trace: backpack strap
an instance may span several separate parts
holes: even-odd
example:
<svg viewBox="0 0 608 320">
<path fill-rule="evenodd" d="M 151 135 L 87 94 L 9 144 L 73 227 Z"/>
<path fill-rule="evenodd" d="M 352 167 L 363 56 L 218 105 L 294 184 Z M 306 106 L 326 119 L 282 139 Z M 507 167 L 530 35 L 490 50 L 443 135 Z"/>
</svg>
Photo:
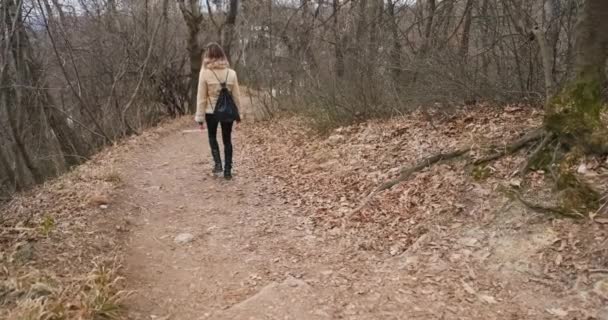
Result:
<svg viewBox="0 0 608 320">
<path fill-rule="evenodd" d="M 216 79 L 217 79 L 220 84 L 222 88 L 226 88 L 227 84 L 228 77 L 230 73 L 230 69 L 227 69 L 227 71 L 226 78 L 224 82 L 221 81 L 217 75 L 213 70 L 214 69 L 209 69 L 214 75 Z"/>
</svg>

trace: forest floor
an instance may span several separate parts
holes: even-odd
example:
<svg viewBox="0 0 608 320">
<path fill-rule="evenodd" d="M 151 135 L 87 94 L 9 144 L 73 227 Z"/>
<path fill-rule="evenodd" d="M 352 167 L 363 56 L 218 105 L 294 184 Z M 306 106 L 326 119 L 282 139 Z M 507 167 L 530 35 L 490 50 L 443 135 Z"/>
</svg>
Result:
<svg viewBox="0 0 608 320">
<path fill-rule="evenodd" d="M 461 161 L 446 162 L 421 171 L 408 180 L 376 196 L 361 210 L 355 211 L 370 190 L 423 157 L 457 147 L 509 141 L 541 123 L 542 115 L 522 107 L 498 108 L 459 109 L 448 115 L 433 114 L 433 123 L 422 112 L 386 121 L 373 121 L 339 129 L 326 137 L 312 135 L 300 121 L 291 119 L 245 124 L 236 130 L 235 180 L 227 181 L 210 175 L 211 161 L 204 133 L 193 129 L 189 118 L 175 121 L 110 148 L 67 175 L 14 199 L 3 212 L 0 300 L 0 319 L 60 319 L 35 315 L 62 315 L 67 319 L 92 319 L 96 316 L 141 319 L 608 319 L 608 219 L 600 214 L 593 220 L 564 220 L 533 211 L 502 193 L 503 188 L 516 187 L 528 190 L 525 195 L 536 201 L 551 201 L 544 172 L 534 170 L 523 181 L 513 176 L 523 161 L 524 153 L 511 155 L 472 171 Z M 589 172 L 602 172 L 607 163 L 592 162 L 584 164 Z"/>
</svg>

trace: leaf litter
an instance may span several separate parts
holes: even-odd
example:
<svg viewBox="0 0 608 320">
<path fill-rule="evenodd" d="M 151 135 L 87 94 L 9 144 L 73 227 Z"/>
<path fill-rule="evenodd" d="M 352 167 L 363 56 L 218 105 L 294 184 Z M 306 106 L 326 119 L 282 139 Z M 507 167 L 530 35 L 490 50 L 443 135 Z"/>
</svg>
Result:
<svg viewBox="0 0 608 320">
<path fill-rule="evenodd" d="M 386 311 L 393 307 L 396 314 L 408 305 L 412 314 L 425 318 L 446 318 L 446 314 L 473 319 L 502 318 L 506 315 L 539 319 L 569 316 L 594 320 L 605 303 L 606 272 L 597 272 L 608 269 L 608 236 L 605 212 L 597 212 L 587 221 L 558 220 L 531 212 L 500 191 L 506 186 L 525 188 L 540 202 L 551 201 L 553 194 L 546 184 L 547 172 L 531 171 L 524 181 L 513 179 L 526 155 L 522 152 L 506 156 L 475 170 L 458 161 L 445 162 L 425 169 L 398 185 L 375 196 L 366 208 L 350 214 L 377 185 L 397 176 L 401 168 L 437 152 L 473 145 L 472 157 L 480 157 L 488 152 L 483 146 L 504 143 L 518 137 L 542 123 L 542 114 L 527 107 L 498 108 L 484 107 L 464 108 L 447 115 L 431 124 L 421 112 L 385 121 L 372 121 L 337 129 L 328 137 L 316 135 L 308 130 L 304 120 L 291 118 L 241 128 L 242 156 L 237 160 L 254 175 L 269 182 L 260 191 L 282 198 L 313 225 L 316 234 L 332 239 L 343 239 L 352 260 L 343 266 L 339 275 L 346 281 L 361 271 L 362 253 L 375 254 L 382 263 L 376 262 L 377 283 L 396 293 L 393 300 L 384 303 Z M 18 196 L 2 208 L 0 239 L 3 248 L 0 260 L 2 270 L 0 308 L 0 319 L 67 319 L 122 318 L 120 304 L 128 293 L 121 287 L 120 268 L 123 232 L 128 229 L 128 219 L 102 207 L 110 208 L 120 189 L 121 179 L 113 168 L 129 150 L 146 147 L 163 135 L 183 128 L 189 119 L 181 119 L 105 150 L 67 175 Z M 580 169 L 582 174 L 601 186 L 606 168 L 606 159 L 594 160 Z M 329 301 L 345 307 L 336 315 L 347 318 L 363 311 L 354 303 L 346 303 L 335 298 Z M 374 292 L 375 286 L 368 283 L 354 292 L 359 296 Z M 351 297 L 348 289 L 342 297 Z M 387 276 L 400 280 L 388 281 Z"/>
<path fill-rule="evenodd" d="M 301 215 L 309 219 L 319 234 L 346 241 L 352 250 L 375 253 L 387 261 L 395 261 L 412 275 L 429 277 L 435 288 L 429 292 L 430 296 L 452 295 L 458 292 L 473 292 L 475 298 L 456 308 L 474 320 L 476 313 L 466 313 L 474 309 L 481 318 L 506 307 L 514 315 L 540 319 L 563 315 L 562 310 L 569 310 L 567 315 L 593 318 L 605 302 L 601 296 L 593 291 L 598 279 L 588 279 L 588 271 L 608 267 L 608 235 L 604 222 L 608 215 L 599 212 L 594 222 L 556 219 L 533 211 L 514 200 L 504 190 L 515 187 L 539 203 L 550 203 L 556 199 L 549 182 L 549 173 L 534 169 L 523 179 L 515 176 L 534 146 L 479 167 L 467 166 L 467 161 L 453 160 L 423 169 L 407 180 L 374 196 L 367 206 L 353 214 L 354 209 L 380 184 L 397 176 L 402 168 L 416 164 L 419 160 L 437 153 L 473 145 L 472 159 L 482 158 L 490 152 L 485 146 L 507 144 L 542 124 L 543 113 L 527 106 L 500 108 L 477 106 L 459 109 L 448 116 L 430 110 L 438 120 L 431 124 L 423 111 L 387 120 L 376 120 L 336 129 L 327 136 L 320 136 L 309 130 L 304 119 L 289 118 L 264 122 L 244 130 L 243 153 L 257 155 L 250 160 L 250 169 L 274 184 L 274 194 L 298 208 Z M 596 166 L 586 165 L 583 174 L 598 181 L 597 175 L 608 169 L 604 158 Z M 569 246 L 558 249 L 554 243 L 559 240 L 571 242 Z M 472 281 L 479 290 L 472 289 Z"/>
</svg>

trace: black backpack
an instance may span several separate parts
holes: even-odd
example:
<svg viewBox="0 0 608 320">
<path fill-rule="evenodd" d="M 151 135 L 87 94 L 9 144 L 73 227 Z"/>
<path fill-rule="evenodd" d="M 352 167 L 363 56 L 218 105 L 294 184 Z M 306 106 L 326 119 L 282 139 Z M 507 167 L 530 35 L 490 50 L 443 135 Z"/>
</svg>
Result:
<svg viewBox="0 0 608 320">
<path fill-rule="evenodd" d="M 218 78 L 216 73 L 212 70 L 211 70 L 217 79 L 220 83 L 221 87 L 216 104 L 214 110 L 214 115 L 217 120 L 221 122 L 226 122 L 241 121 L 239 111 L 231 93 L 227 87 L 227 80 L 230 73 L 230 70 L 227 71 L 226 80 L 223 82 Z"/>
</svg>

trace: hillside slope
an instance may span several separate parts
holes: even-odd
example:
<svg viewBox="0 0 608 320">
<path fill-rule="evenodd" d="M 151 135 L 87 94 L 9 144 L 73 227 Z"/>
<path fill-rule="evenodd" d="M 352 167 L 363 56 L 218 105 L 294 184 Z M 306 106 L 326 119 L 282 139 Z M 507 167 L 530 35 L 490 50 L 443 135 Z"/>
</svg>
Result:
<svg viewBox="0 0 608 320">
<path fill-rule="evenodd" d="M 107 150 L 64 177 L 14 199 L 2 210 L 2 283 L 0 287 L 0 317 L 10 319 L 93 319 L 101 317 L 120 319 L 238 319 L 270 317 L 292 319 L 608 319 L 608 235 L 605 215 L 578 221 L 560 219 L 533 211 L 502 191 L 519 185 L 535 203 L 552 200 L 545 173 L 533 170 L 523 183 L 514 175 L 525 155 L 518 153 L 477 168 L 469 168 L 459 159 L 427 168 L 389 190 L 376 195 L 362 210 L 354 211 L 375 186 L 395 176 L 400 168 L 434 153 L 462 146 L 505 143 L 539 124 L 541 115 L 522 107 L 505 109 L 480 108 L 464 110 L 448 115 L 434 115 L 432 123 L 422 112 L 389 121 L 373 121 L 336 130 L 328 137 L 314 136 L 299 120 L 291 119 L 242 125 L 236 132 L 235 181 L 228 182 L 209 176 L 210 162 L 205 136 L 193 129 L 190 118 L 179 120 Z M 586 163 L 589 172 L 602 173 L 605 163 Z M 485 151 L 477 147 L 472 156 Z"/>
</svg>

